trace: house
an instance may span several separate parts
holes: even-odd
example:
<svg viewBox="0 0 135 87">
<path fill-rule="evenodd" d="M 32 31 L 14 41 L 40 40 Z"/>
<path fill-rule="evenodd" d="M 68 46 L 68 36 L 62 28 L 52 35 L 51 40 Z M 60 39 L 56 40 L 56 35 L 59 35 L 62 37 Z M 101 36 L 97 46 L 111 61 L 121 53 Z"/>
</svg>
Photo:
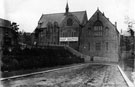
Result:
<svg viewBox="0 0 135 87">
<path fill-rule="evenodd" d="M 88 22 L 82 30 L 82 32 L 80 42 L 80 52 L 81 52 L 86 55 L 90 55 L 88 56 L 94 57 L 94 60 L 104 61 L 113 62 L 118 62 L 119 60 L 119 53 L 120 39 L 120 35 L 117 29 L 117 23 L 115 23 L 115 25 L 111 23 L 107 17 L 98 9 L 97 10 L 89 20 Z M 85 60 L 89 60 L 91 59 L 87 59 Z"/>
</svg>

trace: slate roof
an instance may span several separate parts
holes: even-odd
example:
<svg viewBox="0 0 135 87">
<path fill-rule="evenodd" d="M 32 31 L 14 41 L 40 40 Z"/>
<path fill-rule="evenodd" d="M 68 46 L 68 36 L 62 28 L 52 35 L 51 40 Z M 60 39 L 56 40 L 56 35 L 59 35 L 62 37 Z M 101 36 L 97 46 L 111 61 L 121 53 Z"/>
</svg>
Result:
<svg viewBox="0 0 135 87">
<path fill-rule="evenodd" d="M 56 22 L 60 25 L 65 18 L 66 17 L 65 13 L 56 13 L 52 14 L 43 14 L 40 19 L 38 23 L 38 24 L 37 28 L 38 27 L 40 26 L 40 29 L 41 28 L 45 28 L 48 22 L 52 22 L 52 23 Z M 75 18 L 76 16 L 79 21 L 81 25 L 83 23 L 83 19 L 86 13 L 86 11 L 79 11 L 75 12 L 68 12 L 71 14 L 75 16 Z M 40 25 L 39 24 L 41 23 L 41 25 Z"/>
</svg>

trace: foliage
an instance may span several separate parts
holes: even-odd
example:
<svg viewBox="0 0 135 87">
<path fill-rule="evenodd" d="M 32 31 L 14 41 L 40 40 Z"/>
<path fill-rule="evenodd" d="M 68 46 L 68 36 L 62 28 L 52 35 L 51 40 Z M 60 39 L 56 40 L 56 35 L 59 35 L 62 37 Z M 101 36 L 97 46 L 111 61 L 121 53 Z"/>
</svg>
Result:
<svg viewBox="0 0 135 87">
<path fill-rule="evenodd" d="M 16 50 L 15 48 L 12 52 L 7 52 L 7 51 L 3 53 L 5 54 L 3 60 L 4 65 L 8 65 L 2 67 L 2 71 L 11 71 L 25 69 L 39 68 L 46 67 L 51 67 L 61 65 L 65 65 L 75 63 L 79 63 L 84 61 L 84 60 L 74 55 L 74 54 L 67 50 L 63 47 L 48 47 L 44 49 L 40 48 L 33 48 L 29 49 L 27 48 L 22 50 L 20 49 Z"/>
</svg>

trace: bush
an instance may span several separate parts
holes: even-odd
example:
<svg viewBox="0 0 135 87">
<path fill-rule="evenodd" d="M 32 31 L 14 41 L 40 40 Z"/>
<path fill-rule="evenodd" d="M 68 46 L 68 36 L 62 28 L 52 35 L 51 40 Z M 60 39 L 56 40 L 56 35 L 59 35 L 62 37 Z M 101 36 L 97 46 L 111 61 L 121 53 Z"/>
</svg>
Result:
<svg viewBox="0 0 135 87">
<path fill-rule="evenodd" d="M 51 47 L 47 47 L 43 49 L 41 48 L 34 48 L 28 49 L 28 48 L 21 50 L 22 49 L 13 50 L 12 52 L 5 54 L 6 50 L 4 53 L 4 58 L 3 56 L 2 60 L 4 64 L 2 67 L 2 70 L 6 70 L 10 71 L 17 70 L 26 69 L 39 68 L 48 67 L 52 67 L 60 65 L 65 65 L 75 63 L 80 63 L 85 61 L 79 57 L 78 57 L 74 55 L 69 51 L 63 47 L 53 47 L 49 46 Z"/>
</svg>

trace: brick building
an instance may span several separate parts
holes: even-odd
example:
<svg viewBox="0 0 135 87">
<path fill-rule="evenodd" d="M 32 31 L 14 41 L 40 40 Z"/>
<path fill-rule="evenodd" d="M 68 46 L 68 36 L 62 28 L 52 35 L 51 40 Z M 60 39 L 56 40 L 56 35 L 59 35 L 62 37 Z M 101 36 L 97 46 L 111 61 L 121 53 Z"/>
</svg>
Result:
<svg viewBox="0 0 135 87">
<path fill-rule="evenodd" d="M 80 33 L 83 25 L 84 26 L 86 24 L 87 20 L 87 16 L 86 11 L 79 11 L 73 12 L 69 12 L 69 9 L 68 2 L 65 9 L 65 13 L 46 14 L 43 14 L 40 19 L 38 23 L 38 25 L 36 29 L 36 31 L 40 31 L 40 33 L 38 35 L 38 39 L 36 40 L 37 44 L 38 45 L 42 46 L 47 45 L 67 45 L 77 50 L 79 49 Z"/>
<path fill-rule="evenodd" d="M 82 52 L 82 53 L 90 56 L 94 56 L 94 60 L 110 61 L 117 62 L 118 62 L 119 54 L 120 38 L 119 31 L 118 33 L 117 27 L 117 23 L 115 23 L 115 25 L 110 22 L 108 18 L 106 18 L 106 17 L 98 8 L 97 10 L 89 20 L 88 22 L 82 30 L 81 39 L 80 52 Z M 89 60 L 88 58 L 87 60 Z"/>
</svg>

